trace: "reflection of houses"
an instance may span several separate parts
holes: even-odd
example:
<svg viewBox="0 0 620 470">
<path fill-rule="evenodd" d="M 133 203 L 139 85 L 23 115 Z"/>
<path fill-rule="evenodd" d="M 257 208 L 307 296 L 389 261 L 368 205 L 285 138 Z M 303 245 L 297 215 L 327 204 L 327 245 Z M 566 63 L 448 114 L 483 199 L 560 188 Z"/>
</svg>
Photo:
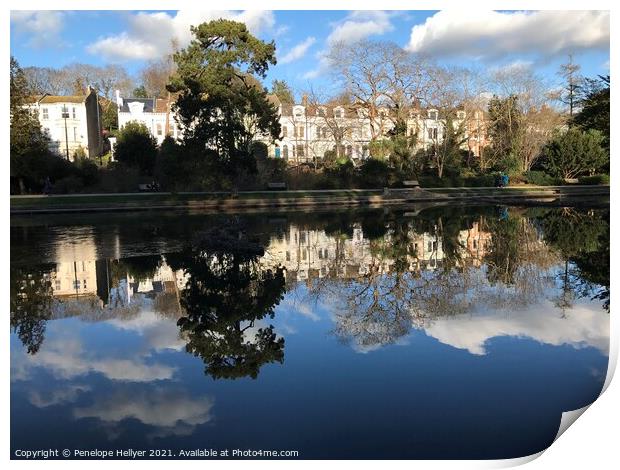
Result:
<svg viewBox="0 0 620 470">
<path fill-rule="evenodd" d="M 268 265 L 281 265 L 286 269 L 288 282 L 294 282 L 317 278 L 332 277 L 344 279 L 354 279 L 368 274 L 372 271 L 389 272 L 393 270 L 396 260 L 389 256 L 381 256 L 382 247 L 378 247 L 376 243 L 388 248 L 393 244 L 389 233 L 379 242 L 374 242 L 364 236 L 361 227 L 355 227 L 351 238 L 329 236 L 322 230 L 306 230 L 290 224 L 283 235 L 272 238 L 262 262 Z M 444 255 L 441 240 L 433 234 L 427 233 L 418 234 L 410 230 L 408 237 L 412 254 L 406 255 L 408 269 L 413 271 L 434 269 L 440 265 Z"/>
<path fill-rule="evenodd" d="M 488 232 L 480 230 L 480 225 L 478 222 L 474 222 L 471 229 L 459 231 L 458 240 L 459 244 L 462 248 L 462 254 L 465 259 L 471 260 L 471 264 L 477 267 L 481 265 L 484 257 L 489 252 L 492 234 Z"/>
</svg>

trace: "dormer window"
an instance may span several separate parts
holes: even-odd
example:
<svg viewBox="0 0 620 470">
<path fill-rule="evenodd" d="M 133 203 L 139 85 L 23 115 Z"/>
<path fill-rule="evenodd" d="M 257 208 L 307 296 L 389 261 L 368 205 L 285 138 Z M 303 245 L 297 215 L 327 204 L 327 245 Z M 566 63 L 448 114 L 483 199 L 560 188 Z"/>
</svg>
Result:
<svg viewBox="0 0 620 470">
<path fill-rule="evenodd" d="M 457 114 L 457 118 L 461 120 L 465 119 L 465 112 L 463 111 L 458 111 Z"/>
<path fill-rule="evenodd" d="M 131 102 L 129 103 L 128 104 L 129 110 L 131 114 L 138 114 L 143 113 L 144 107 L 144 103 L 140 102 Z"/>
<path fill-rule="evenodd" d="M 344 110 L 341 108 L 335 108 L 334 111 L 334 117 L 337 118 L 343 118 L 344 116 Z"/>
<path fill-rule="evenodd" d="M 318 116 L 325 117 L 326 115 L 326 109 L 323 107 L 321 107 L 316 110 L 316 115 Z"/>
<path fill-rule="evenodd" d="M 304 114 L 304 108 L 300 106 L 301 107 L 295 107 L 294 110 L 294 116 L 297 118 L 302 118 Z"/>
<path fill-rule="evenodd" d="M 437 120 L 438 118 L 438 111 L 436 110 L 429 110 L 428 113 L 428 118 L 432 120 Z"/>
</svg>

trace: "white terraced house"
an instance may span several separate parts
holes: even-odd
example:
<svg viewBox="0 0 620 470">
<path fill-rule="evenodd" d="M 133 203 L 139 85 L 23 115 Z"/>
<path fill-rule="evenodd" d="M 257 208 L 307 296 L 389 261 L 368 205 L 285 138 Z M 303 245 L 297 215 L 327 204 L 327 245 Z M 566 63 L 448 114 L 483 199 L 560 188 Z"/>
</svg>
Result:
<svg viewBox="0 0 620 470">
<path fill-rule="evenodd" d="M 270 100 L 277 108 L 280 116 L 281 132 L 280 138 L 273 142 L 265 135 L 258 138 L 268 146 L 268 156 L 276 158 L 282 158 L 294 164 L 310 163 L 323 158 L 328 151 L 333 151 L 339 156 L 346 156 L 359 163 L 370 156 L 369 147 L 371 141 L 385 139 L 389 131 L 394 127 L 397 120 L 394 110 L 387 107 L 380 107 L 376 115 L 371 120 L 367 108 L 359 104 L 333 104 L 319 105 L 297 104 L 293 105 L 280 103 L 277 97 L 270 95 Z M 443 141 L 445 125 L 445 121 L 439 118 L 439 111 L 435 109 L 416 109 L 408 111 L 405 118 L 408 135 L 417 135 L 417 148 L 426 149 Z M 472 145 L 474 139 L 468 138 L 462 149 L 471 151 L 473 155 L 477 155 L 481 145 Z M 464 109 L 456 112 L 455 126 L 464 121 L 466 116 Z M 470 132 L 469 125 L 465 125 L 466 132 Z"/>
<path fill-rule="evenodd" d="M 380 107 L 376 116 L 371 119 L 367 109 L 359 104 L 339 104 L 311 105 L 304 99 L 305 104 L 282 104 L 275 95 L 268 95 L 268 99 L 277 110 L 280 117 L 281 135 L 275 141 L 266 135 L 260 135 L 255 139 L 266 144 L 268 149 L 268 157 L 281 158 L 294 165 L 320 161 L 328 151 L 334 152 L 339 156 L 346 156 L 358 163 L 370 157 L 369 145 L 371 141 L 385 139 L 388 133 L 395 125 L 397 118 L 393 110 L 387 107 Z M 176 139 L 183 137 L 169 100 L 154 98 L 122 98 L 117 90 L 118 120 L 120 129 L 129 121 L 137 121 L 143 123 L 160 145 L 167 134 Z M 417 135 L 417 147 L 426 149 L 443 141 L 445 122 L 439 116 L 439 111 L 435 109 L 416 109 L 409 110 L 405 117 L 408 135 Z M 481 148 L 479 139 L 473 137 L 474 131 L 480 132 L 480 124 L 473 130 L 469 124 L 464 127 L 470 136 L 463 145 L 464 149 L 477 156 Z M 458 110 L 454 126 L 465 120 L 465 111 Z"/>
<path fill-rule="evenodd" d="M 34 96 L 27 106 L 38 119 L 44 132 L 50 139 L 49 147 L 51 151 L 69 160 L 73 161 L 76 154 L 83 151 L 87 157 L 92 158 L 100 156 L 103 151 L 101 112 L 95 89 L 89 88 L 87 95 L 63 96 L 58 96 L 46 94 L 38 96 Z"/>
</svg>

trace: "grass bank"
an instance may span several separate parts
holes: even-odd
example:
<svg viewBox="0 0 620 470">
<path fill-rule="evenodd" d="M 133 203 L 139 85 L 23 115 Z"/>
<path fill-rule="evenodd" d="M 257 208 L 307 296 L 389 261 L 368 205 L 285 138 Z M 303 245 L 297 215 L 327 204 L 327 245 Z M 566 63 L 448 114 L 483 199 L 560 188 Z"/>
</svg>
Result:
<svg viewBox="0 0 620 470">
<path fill-rule="evenodd" d="M 597 197 L 609 195 L 609 186 L 516 186 L 504 188 L 487 187 L 463 188 L 391 189 L 386 192 L 382 189 L 352 190 L 254 191 L 234 193 L 227 192 L 139 193 L 53 195 L 11 196 L 10 206 L 12 214 L 69 212 L 125 211 L 132 210 L 188 209 L 228 210 L 240 208 L 263 207 L 300 207 L 332 205 L 390 205 L 422 201 L 460 200 L 473 199 L 491 202 L 518 198 L 522 199 L 578 197 L 590 196 Z"/>
</svg>

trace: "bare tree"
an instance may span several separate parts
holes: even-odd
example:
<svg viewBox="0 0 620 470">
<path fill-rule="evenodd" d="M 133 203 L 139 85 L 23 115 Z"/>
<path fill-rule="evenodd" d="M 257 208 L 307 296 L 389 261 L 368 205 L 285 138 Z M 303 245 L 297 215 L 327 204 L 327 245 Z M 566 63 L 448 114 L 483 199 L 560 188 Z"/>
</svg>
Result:
<svg viewBox="0 0 620 470">
<path fill-rule="evenodd" d="M 561 92 L 559 94 L 558 99 L 569 107 L 569 115 L 572 119 L 573 114 L 578 102 L 578 93 L 580 88 L 583 83 L 583 78 L 580 74 L 581 66 L 574 63 L 572 54 L 569 53 L 568 62 L 560 65 L 560 69 L 558 74 L 564 81 Z"/>
</svg>

